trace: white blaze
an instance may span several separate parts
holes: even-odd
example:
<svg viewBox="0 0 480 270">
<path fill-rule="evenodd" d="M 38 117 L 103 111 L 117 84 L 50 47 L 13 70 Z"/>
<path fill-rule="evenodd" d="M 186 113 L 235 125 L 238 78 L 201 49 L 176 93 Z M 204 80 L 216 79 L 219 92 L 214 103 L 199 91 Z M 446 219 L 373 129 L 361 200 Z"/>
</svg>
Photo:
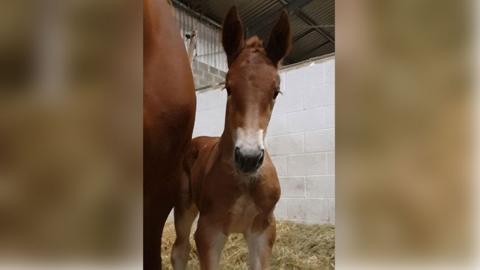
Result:
<svg viewBox="0 0 480 270">
<path fill-rule="evenodd" d="M 249 129 L 237 128 L 236 135 L 236 141 L 235 146 L 240 148 L 243 152 L 252 152 L 265 149 L 264 148 L 264 130 L 262 129 L 257 130 L 253 129 Z"/>
</svg>

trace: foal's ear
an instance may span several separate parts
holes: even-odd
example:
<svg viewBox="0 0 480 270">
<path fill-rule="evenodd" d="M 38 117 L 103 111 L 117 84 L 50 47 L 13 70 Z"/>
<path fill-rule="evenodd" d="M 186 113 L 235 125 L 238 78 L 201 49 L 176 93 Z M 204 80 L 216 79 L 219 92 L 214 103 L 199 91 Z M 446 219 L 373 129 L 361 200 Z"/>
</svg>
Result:
<svg viewBox="0 0 480 270">
<path fill-rule="evenodd" d="M 236 7 L 234 6 L 229 10 L 223 23 L 222 34 L 222 43 L 227 56 L 228 63 L 229 67 L 233 61 L 244 45 L 244 33 L 242 24 Z"/>
<path fill-rule="evenodd" d="M 274 65 L 279 65 L 278 64 L 289 52 L 291 44 L 290 27 L 288 16 L 287 12 L 284 9 L 278 21 L 271 32 L 268 44 L 266 50 L 268 56 Z"/>
</svg>

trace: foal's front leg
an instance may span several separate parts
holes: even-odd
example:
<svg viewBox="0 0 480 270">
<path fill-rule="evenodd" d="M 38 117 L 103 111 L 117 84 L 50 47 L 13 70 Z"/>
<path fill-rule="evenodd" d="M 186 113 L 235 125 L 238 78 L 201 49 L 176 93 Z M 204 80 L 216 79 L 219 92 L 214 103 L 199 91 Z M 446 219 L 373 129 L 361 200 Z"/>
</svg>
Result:
<svg viewBox="0 0 480 270">
<path fill-rule="evenodd" d="M 219 266 L 220 259 L 223 248 L 228 237 L 223 233 L 221 226 L 212 226 L 212 223 L 209 223 L 205 217 L 200 216 L 195 234 L 195 239 L 197 248 L 199 255 L 200 265 L 202 270 L 215 270 L 220 269 Z"/>
<path fill-rule="evenodd" d="M 247 241 L 248 247 L 249 269 L 254 270 L 261 270 L 270 269 L 270 262 L 272 251 L 273 246 L 276 236 L 276 231 L 275 220 L 273 216 L 266 221 L 265 220 L 265 225 L 260 227 L 254 226 L 248 231 L 244 234 Z M 263 221 L 260 223 L 264 223 Z"/>
</svg>

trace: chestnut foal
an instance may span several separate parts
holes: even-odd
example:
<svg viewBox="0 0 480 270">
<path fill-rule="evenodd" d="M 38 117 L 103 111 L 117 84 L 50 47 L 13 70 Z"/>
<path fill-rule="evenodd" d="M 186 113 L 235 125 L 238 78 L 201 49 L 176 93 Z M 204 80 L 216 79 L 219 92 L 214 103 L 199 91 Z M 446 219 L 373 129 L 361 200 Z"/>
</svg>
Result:
<svg viewBox="0 0 480 270">
<path fill-rule="evenodd" d="M 278 65 L 288 52 L 290 45 L 290 31 L 288 17 L 285 10 L 271 33 L 268 46 L 264 48 L 261 40 L 255 36 L 245 41 L 243 34 L 243 28 L 235 6 L 228 13 L 223 25 L 222 43 L 228 59 L 229 70 L 226 77 L 226 89 L 228 94 L 226 110 L 225 127 L 221 137 L 198 137 L 193 140 L 184 164 L 186 173 L 181 182 L 180 196 L 175 207 L 175 226 L 177 237 L 172 252 L 172 262 L 174 269 L 185 269 L 188 261 L 190 232 L 193 221 L 200 212 L 195 238 L 202 270 L 218 269 L 221 252 L 228 235 L 232 233 L 243 233 L 248 244 L 249 254 L 249 264 L 251 269 L 269 269 L 270 258 L 276 232 L 273 210 L 280 196 L 280 188 L 275 168 L 264 145 L 264 139 L 274 104 L 279 91 Z"/>
</svg>

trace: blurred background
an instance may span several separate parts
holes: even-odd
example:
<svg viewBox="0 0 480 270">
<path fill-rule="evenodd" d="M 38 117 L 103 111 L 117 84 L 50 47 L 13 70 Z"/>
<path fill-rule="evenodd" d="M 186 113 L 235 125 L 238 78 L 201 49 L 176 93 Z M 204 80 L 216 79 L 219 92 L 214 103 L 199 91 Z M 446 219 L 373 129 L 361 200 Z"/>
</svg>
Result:
<svg viewBox="0 0 480 270">
<path fill-rule="evenodd" d="M 474 1 L 407 1 L 339 0 L 336 4 L 337 32 L 336 106 L 337 184 L 337 267 L 369 265 L 366 269 L 388 269 L 393 266 L 410 265 L 405 269 L 423 269 L 430 265 L 461 269 L 471 265 L 478 253 L 474 249 L 473 202 L 474 194 L 473 167 L 473 133 L 475 124 L 473 116 L 474 100 L 473 80 L 478 73 L 474 74 L 473 19 Z"/>
<path fill-rule="evenodd" d="M 43 0 L 37 1 L 19 0 L 0 2 L 0 258 L 1 264 L 16 263 L 32 263 L 39 260 L 72 262 L 76 261 L 135 260 L 141 252 L 141 218 L 142 164 L 141 157 L 142 109 L 142 6 L 140 1 L 108 0 Z"/>
</svg>

